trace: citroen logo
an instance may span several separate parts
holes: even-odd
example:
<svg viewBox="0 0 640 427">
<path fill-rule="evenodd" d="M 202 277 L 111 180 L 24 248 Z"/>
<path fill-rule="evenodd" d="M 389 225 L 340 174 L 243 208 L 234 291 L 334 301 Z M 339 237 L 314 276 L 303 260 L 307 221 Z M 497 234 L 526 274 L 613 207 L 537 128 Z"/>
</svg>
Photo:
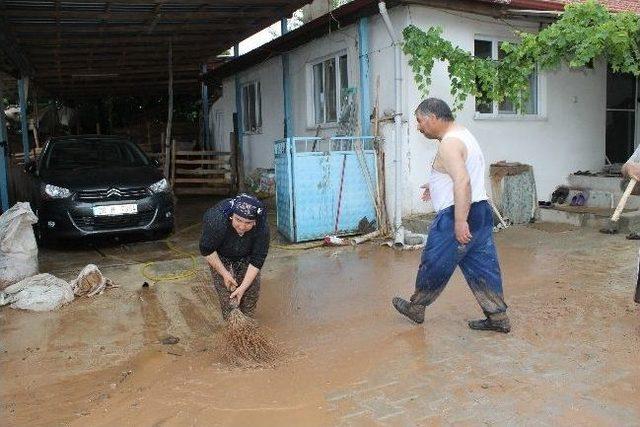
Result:
<svg viewBox="0 0 640 427">
<path fill-rule="evenodd" d="M 107 197 L 120 197 L 122 196 L 122 192 L 119 189 L 115 188 L 111 188 L 106 192 Z"/>
</svg>

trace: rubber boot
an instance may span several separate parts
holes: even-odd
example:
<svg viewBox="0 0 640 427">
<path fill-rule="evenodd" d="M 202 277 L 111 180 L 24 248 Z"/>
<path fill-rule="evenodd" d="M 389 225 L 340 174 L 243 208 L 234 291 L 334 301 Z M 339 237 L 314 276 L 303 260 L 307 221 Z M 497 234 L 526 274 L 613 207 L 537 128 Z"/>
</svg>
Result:
<svg viewBox="0 0 640 427">
<path fill-rule="evenodd" d="M 397 311 L 407 317 L 415 323 L 420 324 L 424 322 L 425 305 L 418 304 L 402 299 L 404 298 L 396 297 L 392 301 L 393 305 Z"/>
<path fill-rule="evenodd" d="M 499 313 L 495 314 L 489 314 L 486 319 L 474 320 L 469 321 L 468 325 L 471 329 L 476 330 L 494 331 L 504 333 L 509 333 L 511 328 L 509 319 L 505 313 Z"/>
</svg>

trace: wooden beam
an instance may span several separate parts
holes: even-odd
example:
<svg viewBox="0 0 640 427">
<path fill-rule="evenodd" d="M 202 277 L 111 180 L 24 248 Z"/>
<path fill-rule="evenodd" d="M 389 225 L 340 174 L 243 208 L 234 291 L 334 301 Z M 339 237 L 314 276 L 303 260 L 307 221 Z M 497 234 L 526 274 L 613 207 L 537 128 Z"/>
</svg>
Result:
<svg viewBox="0 0 640 427">
<path fill-rule="evenodd" d="M 172 42 L 169 43 L 168 62 L 169 81 L 168 84 L 168 114 L 165 137 L 165 159 L 172 159 L 174 162 L 165 161 L 164 170 L 164 174 L 165 178 L 169 178 L 171 169 L 171 163 L 174 163 L 173 171 L 175 172 L 175 143 L 174 144 L 173 150 L 170 150 L 171 146 L 173 111 L 174 80 L 173 79 L 173 62 L 172 53 L 173 55 Z M 173 178 L 173 174 L 170 176 Z M 171 184 L 173 185 L 173 179 Z"/>
<path fill-rule="evenodd" d="M 62 23 L 59 27 L 57 23 L 37 24 L 30 24 L 12 25 L 13 33 L 20 38 L 29 35 L 48 33 L 54 33 L 59 29 L 62 36 L 66 35 L 83 34 L 92 34 L 106 37 L 131 33 L 135 35 L 142 32 L 152 35 L 159 33 L 171 35 L 175 32 L 182 35 L 197 35 L 199 34 L 211 36 L 213 32 L 229 30 L 248 29 L 256 28 L 254 24 L 244 25 L 235 23 L 203 24 L 196 24 L 185 22 L 183 23 L 169 23 L 171 24 L 158 23 L 155 27 L 152 32 L 148 32 L 149 26 L 142 24 L 105 23 L 100 26 L 100 31 L 95 30 L 99 23 L 77 24 L 66 24 Z"/>
<path fill-rule="evenodd" d="M 243 0 L 176 0 L 172 1 L 164 0 L 126 0 L 126 5 L 153 5 L 157 4 L 170 5 L 193 5 L 197 6 L 206 5 L 210 7 L 238 7 L 239 5 L 251 7 L 285 7 L 296 4 L 298 8 L 311 1 L 307 0 L 286 1 L 280 0 L 251 0 L 247 1 Z M 77 3 L 85 5 L 99 4 L 101 5 L 105 3 L 105 0 L 83 0 Z"/>
<path fill-rule="evenodd" d="M 209 10 L 205 10 L 196 12 L 186 11 L 166 11 L 160 10 L 163 19 L 174 20 L 180 19 L 187 20 L 209 21 L 213 22 L 220 21 L 226 21 L 231 14 L 236 18 L 267 18 L 273 16 L 273 9 L 267 6 L 267 7 L 256 8 L 240 11 L 229 12 L 229 9 Z M 110 13 L 81 10 L 65 10 L 60 12 L 59 17 L 65 20 L 80 19 L 88 20 L 91 19 L 100 20 L 109 19 L 115 23 L 119 19 L 130 18 L 132 14 L 131 10 L 122 10 L 110 10 Z M 43 19 L 55 17 L 55 11 L 51 10 L 39 10 L 19 9 L 14 5 L 9 9 L 0 10 L 0 16 L 4 16 L 8 18 Z M 150 16 L 152 12 L 135 12 L 139 16 Z"/>
<path fill-rule="evenodd" d="M 174 39 L 181 43 L 211 43 L 213 52 L 218 45 L 221 51 L 227 49 L 231 40 L 236 40 L 238 36 L 233 34 L 231 30 L 227 33 L 220 34 L 220 32 L 210 29 L 208 32 L 196 34 L 176 34 L 172 35 L 151 33 L 153 34 L 137 37 L 134 35 L 103 35 L 95 34 L 91 37 L 80 34 L 60 34 L 60 40 L 43 38 L 43 34 L 22 34 L 16 38 L 21 45 L 28 46 L 35 44 L 42 46 L 54 46 L 79 45 L 112 47 L 118 45 L 139 45 L 158 43 L 168 43 L 168 41 Z"/>
</svg>

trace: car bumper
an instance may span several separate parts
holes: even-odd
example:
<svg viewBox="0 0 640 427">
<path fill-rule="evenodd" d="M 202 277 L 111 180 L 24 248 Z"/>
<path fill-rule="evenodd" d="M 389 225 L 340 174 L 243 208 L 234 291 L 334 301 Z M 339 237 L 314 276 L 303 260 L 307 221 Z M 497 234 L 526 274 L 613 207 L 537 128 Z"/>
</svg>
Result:
<svg viewBox="0 0 640 427">
<path fill-rule="evenodd" d="M 172 230 L 174 225 L 174 207 L 172 195 L 168 193 L 161 193 L 151 195 L 142 199 L 95 202 L 85 202 L 73 200 L 50 200 L 43 203 L 38 210 L 38 225 L 43 238 L 71 239 L 89 236 L 112 235 L 141 232 L 168 232 Z M 94 206 L 116 205 L 121 204 L 136 204 L 138 213 L 107 216 L 95 216 L 93 210 Z"/>
</svg>

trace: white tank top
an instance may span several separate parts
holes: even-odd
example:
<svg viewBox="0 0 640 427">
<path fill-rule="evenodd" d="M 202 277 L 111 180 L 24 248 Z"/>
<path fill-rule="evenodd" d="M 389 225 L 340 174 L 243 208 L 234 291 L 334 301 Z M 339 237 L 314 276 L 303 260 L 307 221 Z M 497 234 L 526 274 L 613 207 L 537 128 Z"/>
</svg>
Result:
<svg viewBox="0 0 640 427">
<path fill-rule="evenodd" d="M 453 130 L 444 135 L 443 141 L 447 138 L 455 138 L 460 140 L 465 144 L 467 151 L 466 168 L 469 175 L 471 188 L 471 199 L 472 203 L 488 199 L 485 187 L 485 161 L 482 152 L 476 139 L 469 130 L 463 128 Z M 451 178 L 448 174 L 442 173 L 432 168 L 429 179 L 429 186 L 432 203 L 434 208 L 437 212 L 454 205 L 454 199 L 453 182 Z"/>
</svg>

